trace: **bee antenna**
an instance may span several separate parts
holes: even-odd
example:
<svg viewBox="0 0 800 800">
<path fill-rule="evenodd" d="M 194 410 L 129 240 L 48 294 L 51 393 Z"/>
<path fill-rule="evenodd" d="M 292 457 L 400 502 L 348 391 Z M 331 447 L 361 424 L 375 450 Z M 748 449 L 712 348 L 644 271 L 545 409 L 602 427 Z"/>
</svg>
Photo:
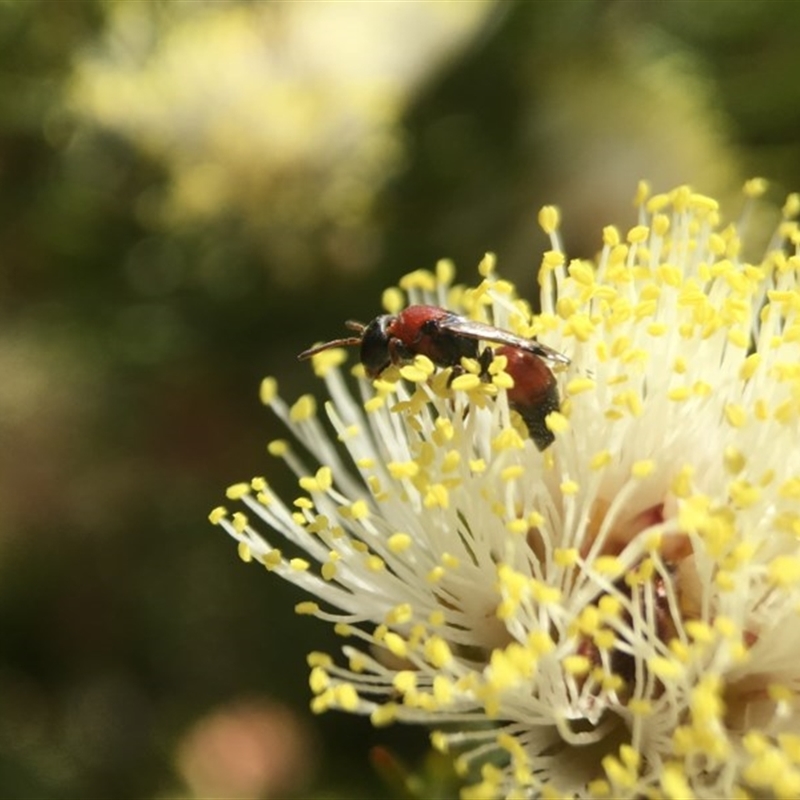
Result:
<svg viewBox="0 0 800 800">
<path fill-rule="evenodd" d="M 305 360 L 325 350 L 341 346 L 358 346 L 361 342 L 361 337 L 348 337 L 330 341 L 325 343 L 320 344 L 305 350 L 298 355 L 298 360 Z"/>
<path fill-rule="evenodd" d="M 360 322 L 352 320 L 348 320 L 345 322 L 345 326 L 349 329 L 358 332 L 362 335 L 367 326 Z"/>
</svg>

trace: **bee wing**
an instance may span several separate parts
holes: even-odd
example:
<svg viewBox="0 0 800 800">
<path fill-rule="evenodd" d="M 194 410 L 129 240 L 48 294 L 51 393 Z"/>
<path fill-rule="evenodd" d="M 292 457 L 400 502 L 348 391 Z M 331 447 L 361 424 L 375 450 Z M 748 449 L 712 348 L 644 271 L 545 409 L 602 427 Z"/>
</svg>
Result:
<svg viewBox="0 0 800 800">
<path fill-rule="evenodd" d="M 525 338 L 488 324 L 468 319 L 457 314 L 453 314 L 441 319 L 438 323 L 439 328 L 466 337 L 516 347 L 527 350 L 540 357 L 556 364 L 568 365 L 571 361 L 567 356 L 535 340 Z"/>
</svg>

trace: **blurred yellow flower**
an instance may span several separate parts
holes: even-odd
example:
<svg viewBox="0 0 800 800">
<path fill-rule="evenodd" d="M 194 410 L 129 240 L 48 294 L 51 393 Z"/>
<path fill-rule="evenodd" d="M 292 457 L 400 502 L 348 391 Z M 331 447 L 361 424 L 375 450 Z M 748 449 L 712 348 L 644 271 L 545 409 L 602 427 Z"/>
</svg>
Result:
<svg viewBox="0 0 800 800">
<path fill-rule="evenodd" d="M 167 168 L 170 178 L 169 192 L 154 214 L 160 224 L 196 224 L 231 213 L 242 219 L 283 269 L 275 276 L 291 283 L 310 266 L 307 240 L 310 234 L 324 234 L 338 263 L 345 268 L 357 268 L 372 245 L 370 214 L 375 195 L 403 163 L 404 151 L 398 123 L 412 94 L 433 69 L 465 45 L 493 7 L 489 0 L 466 3 L 233 3 L 185 4 L 111 3 L 107 31 L 102 41 L 77 60 L 69 104 L 79 115 L 130 140 Z"/>
<path fill-rule="evenodd" d="M 297 475 L 302 494 L 287 505 L 261 477 L 227 490 L 243 510 L 214 509 L 210 517 L 238 542 L 240 555 L 293 582 L 313 596 L 296 610 L 329 621 L 349 643 L 343 647 L 346 665 L 321 652 L 309 654 L 312 707 L 368 714 L 376 725 L 412 721 L 433 727 L 432 744 L 454 754 L 468 782 L 463 797 L 729 797 L 747 794 L 800 795 L 800 449 L 800 318 L 798 196 L 791 195 L 767 253 L 758 264 L 742 260 L 740 229 L 723 221 L 716 201 L 684 187 L 652 196 L 644 183 L 637 194 L 639 223 L 628 230 L 605 227 L 597 261 L 567 260 L 561 243 L 557 209 L 543 208 L 539 221 L 552 240 L 540 267 L 541 313 L 535 316 L 485 259 L 476 288 L 452 285 L 447 263 L 432 273 L 412 273 L 384 297 L 388 309 L 426 302 L 532 336 L 570 357 L 570 367 L 559 374 L 561 410 L 546 417 L 555 442 L 542 452 L 524 433 L 500 383 L 494 393 L 448 385 L 446 370 L 390 373 L 371 384 L 357 366 L 360 401 L 355 399 L 341 370 L 343 350 L 324 351 L 313 362 L 327 392 L 325 411 L 333 436 L 318 418 L 312 396 L 287 406 L 271 378 L 262 384 L 262 396 L 313 460 L 310 465 L 283 439 L 268 448 Z M 745 185 L 751 200 L 765 190 L 762 180 Z M 282 555 L 279 538 L 287 540 L 292 557 Z"/>
</svg>

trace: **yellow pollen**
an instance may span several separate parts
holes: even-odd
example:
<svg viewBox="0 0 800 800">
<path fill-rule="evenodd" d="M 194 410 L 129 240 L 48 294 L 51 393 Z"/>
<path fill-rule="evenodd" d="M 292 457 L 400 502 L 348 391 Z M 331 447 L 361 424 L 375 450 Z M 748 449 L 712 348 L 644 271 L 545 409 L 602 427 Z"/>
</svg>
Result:
<svg viewBox="0 0 800 800">
<path fill-rule="evenodd" d="M 747 419 L 747 413 L 744 407 L 737 404 L 729 403 L 724 407 L 725 418 L 732 427 L 739 428 L 743 427 L 746 423 Z"/>
<path fill-rule="evenodd" d="M 576 495 L 580 490 L 580 485 L 576 481 L 572 480 L 566 480 L 560 484 L 560 490 L 562 494 L 567 496 Z"/>
<path fill-rule="evenodd" d="M 379 572 L 385 569 L 385 563 L 382 558 L 376 555 L 370 555 L 367 559 L 366 563 L 368 570 L 375 572 Z"/>
<path fill-rule="evenodd" d="M 658 214 L 653 217 L 652 224 L 653 231 L 657 237 L 664 237 L 669 231 L 671 223 L 670 218 L 664 214 Z"/>
<path fill-rule="evenodd" d="M 505 428 L 491 441 L 492 449 L 498 452 L 511 449 L 524 449 L 525 442 L 518 432 L 512 428 Z"/>
<path fill-rule="evenodd" d="M 611 462 L 612 458 L 611 452 L 607 450 L 603 450 L 593 455 L 590 461 L 590 466 L 592 470 L 596 471 L 606 466 Z"/>
<path fill-rule="evenodd" d="M 301 422 L 306 421 L 316 415 L 316 400 L 312 395 L 307 394 L 300 397 L 290 409 L 290 420 L 293 422 Z"/>
<path fill-rule="evenodd" d="M 800 500 L 800 477 L 792 477 L 783 483 L 778 490 L 778 496 L 784 499 Z"/>
<path fill-rule="evenodd" d="M 684 769 L 682 765 L 673 763 L 663 765 L 660 778 L 661 787 L 667 800 L 694 800 L 695 796 L 688 783 Z"/>
<path fill-rule="evenodd" d="M 478 271 L 481 276 L 485 278 L 489 278 L 495 270 L 497 258 L 495 254 L 487 251 L 478 266 Z"/>
<path fill-rule="evenodd" d="M 441 417 L 436 420 L 433 436 L 435 443 L 441 446 L 452 440 L 455 434 L 453 423 L 448 419 Z"/>
<path fill-rule="evenodd" d="M 648 181 L 644 180 L 639 180 L 633 202 L 634 206 L 640 206 L 644 204 L 650 196 L 651 192 L 651 187 Z"/>
<path fill-rule="evenodd" d="M 549 250 L 544 253 L 541 266 L 543 271 L 551 271 L 556 268 L 563 265 L 565 261 L 565 257 L 562 252 L 555 250 Z"/>
<path fill-rule="evenodd" d="M 614 578 L 622 574 L 624 570 L 623 564 L 619 557 L 607 555 L 605 556 L 600 556 L 590 563 L 593 570 L 599 574 Z"/>
<path fill-rule="evenodd" d="M 216 525 L 220 523 L 227 515 L 227 509 L 222 506 L 218 506 L 211 511 L 209 515 L 209 520 L 212 524 Z"/>
<path fill-rule="evenodd" d="M 383 640 L 383 643 L 390 652 L 397 657 L 402 658 L 406 656 L 408 652 L 405 640 L 397 634 L 393 632 L 387 632 Z"/>
<path fill-rule="evenodd" d="M 237 547 L 237 551 L 240 558 L 243 562 L 248 563 L 252 560 L 253 557 L 250 548 L 248 544 L 244 542 L 239 542 Z"/>
<path fill-rule="evenodd" d="M 441 565 L 437 565 L 430 570 L 426 575 L 426 579 L 428 582 L 433 584 L 439 582 L 445 574 L 445 569 Z"/>
<path fill-rule="evenodd" d="M 339 622 L 334 625 L 334 632 L 340 637 L 347 638 L 353 635 L 352 627 L 346 623 Z"/>
<path fill-rule="evenodd" d="M 440 637 L 436 636 L 430 636 L 426 641 L 424 647 L 424 654 L 427 661 L 434 667 L 438 669 L 443 669 L 451 662 L 452 656 L 450 649 L 446 641 Z"/>
<path fill-rule="evenodd" d="M 413 364 L 403 366 L 400 370 L 400 375 L 409 382 L 418 383 L 426 381 L 433 373 L 435 369 L 433 362 L 425 356 L 419 355 L 414 358 Z"/>
<path fill-rule="evenodd" d="M 282 564 L 282 554 L 280 550 L 276 548 L 274 548 L 263 557 L 263 562 L 266 569 L 270 571 L 273 570 Z"/>
<path fill-rule="evenodd" d="M 455 378 L 451 383 L 451 388 L 456 391 L 471 391 L 481 387 L 481 379 L 477 374 L 465 373 Z"/>
<path fill-rule="evenodd" d="M 667 395 L 670 400 L 677 402 L 682 402 L 688 399 L 691 393 L 689 387 L 683 386 L 677 386 L 669 389 Z"/>
<path fill-rule="evenodd" d="M 334 688 L 335 697 L 340 708 L 346 711 L 353 712 L 358 708 L 359 702 L 359 698 L 356 689 L 350 684 L 344 683 Z"/>
<path fill-rule="evenodd" d="M 275 457 L 283 457 L 289 450 L 288 443 L 284 440 L 277 439 L 270 442 L 267 447 L 269 454 Z"/>
<path fill-rule="evenodd" d="M 400 312 L 405 304 L 404 295 L 397 287 L 386 288 L 382 294 L 381 303 L 384 310 L 391 314 L 396 314 Z"/>
<path fill-rule="evenodd" d="M 602 235 L 604 245 L 611 247 L 617 247 L 620 243 L 620 235 L 618 229 L 614 226 L 610 225 L 603 228 Z"/>
<path fill-rule="evenodd" d="M 452 260 L 444 258 L 437 260 L 435 270 L 435 274 L 437 283 L 442 286 L 449 286 L 453 282 L 455 275 L 455 266 Z"/>
<path fill-rule="evenodd" d="M 587 342 L 592 336 L 595 330 L 595 326 L 591 319 L 585 314 L 573 313 L 569 315 L 564 331 L 568 335 L 572 335 L 580 342 Z"/>
<path fill-rule="evenodd" d="M 316 615 L 319 611 L 319 607 L 317 603 L 313 601 L 302 601 L 304 602 L 297 603 L 294 608 L 295 612 L 299 615 Z"/>
<path fill-rule="evenodd" d="M 316 667 L 325 668 L 329 668 L 334 664 L 333 659 L 328 654 L 318 651 L 312 651 L 307 654 L 306 659 L 307 665 L 312 668 Z"/>
<path fill-rule="evenodd" d="M 514 381 L 511 375 L 504 372 L 492 375 L 491 384 L 499 389 L 510 389 L 514 387 Z"/>
<path fill-rule="evenodd" d="M 393 703 L 388 703 L 384 705 L 376 707 L 370 714 L 370 720 L 372 725 L 376 727 L 384 727 L 389 725 L 396 721 L 397 715 L 397 706 Z"/>
<path fill-rule="evenodd" d="M 330 678 L 327 672 L 319 666 L 315 666 L 311 671 L 309 675 L 309 686 L 314 694 L 319 694 L 328 689 L 330 685 Z"/>
<path fill-rule="evenodd" d="M 416 477 L 420 470 L 420 465 L 414 461 L 408 461 L 406 462 L 390 462 L 386 465 L 390 475 L 396 480 L 405 479 L 410 479 Z"/>
<path fill-rule="evenodd" d="M 441 557 L 442 564 L 448 569 L 455 570 L 459 568 L 460 564 L 460 560 L 455 556 L 449 553 L 444 552 Z"/>
<path fill-rule="evenodd" d="M 427 270 L 418 269 L 406 274 L 400 279 L 399 284 L 400 288 L 406 291 L 413 289 L 420 289 L 424 291 L 433 292 L 436 290 L 436 279 L 433 273 Z"/>
<path fill-rule="evenodd" d="M 756 177 L 746 181 L 743 188 L 744 193 L 748 198 L 756 199 L 762 196 L 766 191 L 768 187 L 768 181 L 763 178 Z"/>
<path fill-rule="evenodd" d="M 387 542 L 389 549 L 395 554 L 399 554 L 408 550 L 411 546 L 413 542 L 412 537 L 406 533 L 398 532 L 390 536 Z"/>
<path fill-rule="evenodd" d="M 417 673 L 410 670 L 403 670 L 396 673 L 392 681 L 392 685 L 399 691 L 404 694 L 415 691 L 417 687 Z"/>
<path fill-rule="evenodd" d="M 427 508 L 434 508 L 438 507 L 444 509 L 449 508 L 449 493 L 445 485 L 437 483 L 428 487 L 423 500 L 423 505 Z"/>
<path fill-rule="evenodd" d="M 231 523 L 235 531 L 240 534 L 244 532 L 248 525 L 248 519 L 246 515 L 240 512 L 234 512 Z"/>
<path fill-rule="evenodd" d="M 584 286 L 592 286 L 595 278 L 593 265 L 589 262 L 578 260 L 571 261 L 568 269 L 568 273 L 573 280 Z"/>
<path fill-rule="evenodd" d="M 531 591 L 531 595 L 534 600 L 543 605 L 555 605 L 559 603 L 562 597 L 562 592 L 558 587 L 549 585 L 533 579 L 530 581 Z"/>
<path fill-rule="evenodd" d="M 370 514 L 367 502 L 363 500 L 357 500 L 347 509 L 341 509 L 343 513 L 348 512 L 351 519 L 356 520 L 362 520 L 368 518 Z"/>
<path fill-rule="evenodd" d="M 226 490 L 226 497 L 231 500 L 240 500 L 249 494 L 251 489 L 250 485 L 247 483 L 238 483 L 228 487 Z"/>
<path fill-rule="evenodd" d="M 332 370 L 342 365 L 347 359 L 347 352 L 342 348 L 332 348 L 315 354 L 312 358 L 312 367 L 317 377 L 324 377 Z"/>
<path fill-rule="evenodd" d="M 772 560 L 768 567 L 768 576 L 770 581 L 777 586 L 782 587 L 790 587 L 800 582 L 800 557 L 786 554 L 777 556 Z"/>
<path fill-rule="evenodd" d="M 635 462 L 634 463 L 631 468 L 631 476 L 637 478 L 642 479 L 652 474 L 656 467 L 655 461 L 648 459 Z"/>
<path fill-rule="evenodd" d="M 573 396 L 587 391 L 591 391 L 595 388 L 596 384 L 593 379 L 585 377 L 578 377 L 569 381 L 566 386 L 566 393 Z"/>
<path fill-rule="evenodd" d="M 569 420 L 561 412 L 553 411 L 546 415 L 545 420 L 546 427 L 552 432 L 557 434 L 566 432 L 570 428 Z"/>
<path fill-rule="evenodd" d="M 304 477 L 299 480 L 300 487 L 306 491 L 313 492 L 326 492 L 332 487 L 333 481 L 332 471 L 330 467 L 322 466 L 317 472 L 313 478 L 309 477 Z"/>
<path fill-rule="evenodd" d="M 556 206 L 549 205 L 541 208 L 537 218 L 540 226 L 546 234 L 551 235 L 558 229 L 560 221 L 560 213 Z"/>
<path fill-rule="evenodd" d="M 259 393 L 260 401 L 265 405 L 270 405 L 278 394 L 278 385 L 276 379 L 272 377 L 268 377 L 263 379 L 260 385 Z"/>
<path fill-rule="evenodd" d="M 691 464 L 686 464 L 676 473 L 671 485 L 672 492 L 679 498 L 686 498 L 691 494 L 692 480 L 694 473 L 694 468 Z"/>
<path fill-rule="evenodd" d="M 636 775 L 630 770 L 624 767 L 615 757 L 609 755 L 604 757 L 601 761 L 602 766 L 606 774 L 612 783 L 622 787 L 628 790 L 632 790 L 636 784 Z"/>
<path fill-rule="evenodd" d="M 525 470 L 522 465 L 512 465 L 501 470 L 500 475 L 501 479 L 506 482 L 514 480 L 524 476 Z"/>
<path fill-rule="evenodd" d="M 578 561 L 579 553 L 576 548 L 556 548 L 553 554 L 553 558 L 556 565 L 562 567 L 562 568 L 574 566 Z"/>
<path fill-rule="evenodd" d="M 666 682 L 679 679 L 683 674 L 684 670 L 683 666 L 674 660 L 659 656 L 654 656 L 648 660 L 648 666 L 655 676 Z"/>
<path fill-rule="evenodd" d="M 644 225 L 637 225 L 630 229 L 627 234 L 626 239 L 629 244 L 639 244 L 645 242 L 649 235 L 649 228 Z"/>
</svg>

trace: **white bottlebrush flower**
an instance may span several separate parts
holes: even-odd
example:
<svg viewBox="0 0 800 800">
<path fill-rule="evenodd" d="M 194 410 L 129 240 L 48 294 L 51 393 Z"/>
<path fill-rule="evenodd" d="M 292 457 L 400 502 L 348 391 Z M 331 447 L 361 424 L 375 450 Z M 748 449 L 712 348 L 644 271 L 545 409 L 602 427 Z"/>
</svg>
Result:
<svg viewBox="0 0 800 800">
<path fill-rule="evenodd" d="M 245 507 L 232 514 L 216 508 L 210 517 L 238 541 L 242 559 L 259 562 L 316 597 L 296 609 L 333 623 L 345 639 L 346 666 L 321 653 L 309 655 L 314 708 L 369 714 L 377 726 L 397 721 L 429 724 L 434 745 L 457 754 L 469 781 L 464 798 L 551 796 L 675 797 L 800 796 L 800 293 L 796 194 L 786 202 L 783 221 L 762 262 L 751 264 L 740 259 L 740 231 L 721 223 L 716 201 L 683 188 L 651 197 L 641 185 L 639 223 L 623 235 L 608 226 L 597 261 L 567 261 L 559 242 L 557 210 L 544 208 L 539 218 L 552 243 L 540 266 L 541 314 L 535 316 L 485 259 L 480 284 L 471 290 L 451 285 L 452 269 L 442 263 L 435 273 L 413 273 L 383 297 L 386 310 L 397 313 L 407 302 L 439 305 L 541 341 L 570 357 L 571 365 L 558 374 L 562 408 L 546 417 L 556 441 L 540 453 L 505 398 L 509 380 L 498 358 L 489 372 L 448 385 L 449 374 L 422 358 L 371 383 L 357 367 L 359 400 L 340 370 L 345 351 L 332 349 L 313 358 L 327 391 L 323 422 L 310 395 L 288 407 L 272 379 L 263 382 L 262 396 L 305 450 L 302 456 L 283 440 L 269 446 L 298 475 L 301 495 L 287 505 L 260 479 L 230 487 L 227 496 Z M 282 539 L 303 558 L 281 555 Z M 745 187 L 752 197 L 764 188 L 756 180 Z"/>
</svg>

